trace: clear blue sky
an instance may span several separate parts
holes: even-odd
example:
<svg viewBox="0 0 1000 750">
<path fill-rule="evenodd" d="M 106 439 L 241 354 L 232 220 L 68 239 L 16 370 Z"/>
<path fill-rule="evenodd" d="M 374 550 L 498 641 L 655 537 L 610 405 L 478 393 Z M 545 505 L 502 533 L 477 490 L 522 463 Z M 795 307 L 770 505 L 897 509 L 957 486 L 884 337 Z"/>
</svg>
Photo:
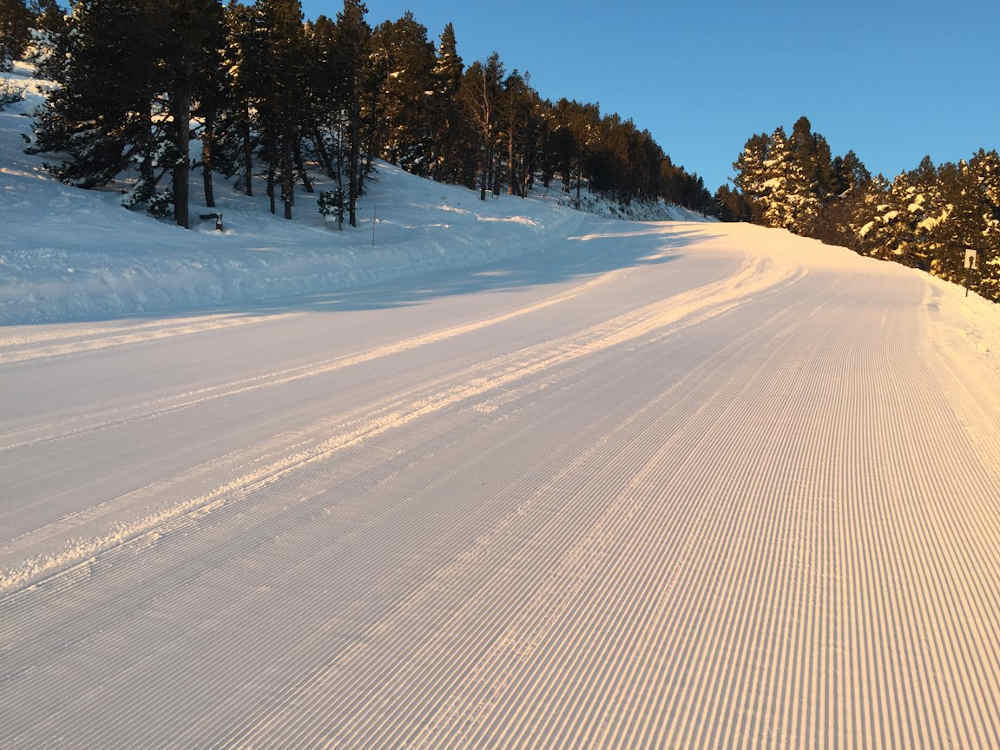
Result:
<svg viewBox="0 0 1000 750">
<path fill-rule="evenodd" d="M 604 2 L 555 0 L 471 2 L 368 0 L 370 24 L 395 18 L 410 8 L 435 42 L 446 22 L 454 22 L 460 53 L 467 64 L 497 49 L 507 67 L 530 71 L 533 84 L 545 98 L 565 97 L 600 102 L 603 112 L 617 112 L 649 130 L 675 161 L 702 175 L 711 191 L 731 175 L 730 165 L 750 135 L 784 124 L 787 130 L 802 113 L 827 138 L 835 154 L 853 148 L 872 171 L 892 175 L 915 166 L 925 153 L 938 162 L 968 157 L 977 147 L 1000 148 L 1000 2 L 994 0 L 927 1 L 775 0 L 768 2 Z M 343 3 L 336 0 L 302 0 L 306 16 L 334 15 Z"/>
</svg>

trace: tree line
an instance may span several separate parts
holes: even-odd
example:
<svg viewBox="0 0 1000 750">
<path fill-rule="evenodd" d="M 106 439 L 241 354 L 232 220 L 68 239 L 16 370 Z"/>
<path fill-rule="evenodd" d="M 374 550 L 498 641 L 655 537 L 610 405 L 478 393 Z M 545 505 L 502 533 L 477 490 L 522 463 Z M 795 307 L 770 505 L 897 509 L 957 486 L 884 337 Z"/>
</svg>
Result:
<svg viewBox="0 0 1000 750">
<path fill-rule="evenodd" d="M 541 98 L 526 73 L 507 69 L 497 53 L 466 66 L 458 53 L 454 27 L 448 23 L 435 46 L 411 12 L 373 27 L 366 21 L 367 7 L 359 0 L 346 0 L 337 16 L 304 20 L 299 0 L 257 0 L 251 4 L 213 0 L 75 0 L 67 14 L 36 6 L 27 10 L 37 30 L 35 58 L 39 76 L 57 83 L 36 116 L 32 152 L 56 156 L 48 167 L 61 181 L 94 188 L 125 176 L 134 181 L 125 203 L 189 226 L 191 169 L 201 171 L 205 205 L 214 206 L 214 176 L 225 177 L 251 196 L 255 177 L 263 177 L 271 211 L 292 218 L 296 190 L 314 191 L 306 165 L 317 165 L 337 187 L 319 200 L 320 208 L 357 224 L 357 203 L 374 158 L 382 158 L 414 174 L 479 189 L 481 199 L 502 192 L 524 197 L 537 179 L 548 186 L 558 175 L 566 192 L 595 191 L 622 201 L 664 199 L 703 212 L 715 205 L 701 178 L 674 164 L 648 132 L 616 114 L 602 115 L 598 104 Z M 23 6 L 25 0 L 0 0 Z"/>
<path fill-rule="evenodd" d="M 927 155 L 915 169 L 900 173 L 890 181 L 881 174 L 873 176 L 853 151 L 833 158 L 824 136 L 813 131 L 808 118 L 798 119 L 789 137 L 781 126 L 771 133 L 753 134 L 733 164 L 735 190 L 723 185 L 715 195 L 721 218 L 754 222 L 850 248 L 863 255 L 902 263 L 959 283 L 966 282 L 965 250 L 976 250 L 980 270 L 967 275 L 971 287 L 987 298 L 1000 302 L 1000 158 L 996 150 L 979 150 L 968 159 L 936 165 Z"/>
</svg>

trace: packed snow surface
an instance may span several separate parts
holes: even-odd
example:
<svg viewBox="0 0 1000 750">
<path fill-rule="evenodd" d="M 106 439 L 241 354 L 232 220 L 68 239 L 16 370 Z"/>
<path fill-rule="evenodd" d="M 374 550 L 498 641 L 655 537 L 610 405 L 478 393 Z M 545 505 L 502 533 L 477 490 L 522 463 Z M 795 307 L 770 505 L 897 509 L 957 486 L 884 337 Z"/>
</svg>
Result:
<svg viewBox="0 0 1000 750">
<path fill-rule="evenodd" d="M 996 747 L 1000 739 L 1000 453 L 996 307 L 925 275 L 772 230 L 704 223 L 632 224 L 589 216 L 541 254 L 251 310 L 0 329 L 0 568 L 1 747 L 111 747 L 790 746 Z"/>
<path fill-rule="evenodd" d="M 107 267 L 109 284 L 83 288 L 31 261 L 8 275 L 25 319 L 75 311 L 91 320 L 0 328 L 0 748 L 570 747 L 1000 747 L 1000 308 L 923 274 L 771 229 L 695 222 L 627 223 L 515 197 L 482 203 L 382 167 L 380 187 L 395 179 L 410 219 L 376 226 L 378 259 L 352 261 L 344 287 L 296 287 L 324 261 L 319 248 L 295 249 L 304 231 L 331 241 L 329 285 L 351 241 L 322 226 L 291 229 L 249 210 L 233 218 L 243 240 L 179 231 L 121 211 L 111 197 L 66 190 L 63 215 L 34 215 L 34 248 L 57 247 L 67 268 Z M 221 260 L 203 276 L 222 308 L 166 315 L 133 315 L 139 290 L 162 289 L 177 258 L 205 259 L 211 251 Z M 214 285 L 255 231 L 268 237 L 253 257 L 278 258 L 281 297 Z M 6 174 L 5 197 L 31 212 L 30 178 Z M 173 310 L 198 269 L 149 305 Z M 129 263 L 150 272 L 151 281 L 120 282 Z M 72 309 L 56 292 L 80 289 Z"/>
</svg>

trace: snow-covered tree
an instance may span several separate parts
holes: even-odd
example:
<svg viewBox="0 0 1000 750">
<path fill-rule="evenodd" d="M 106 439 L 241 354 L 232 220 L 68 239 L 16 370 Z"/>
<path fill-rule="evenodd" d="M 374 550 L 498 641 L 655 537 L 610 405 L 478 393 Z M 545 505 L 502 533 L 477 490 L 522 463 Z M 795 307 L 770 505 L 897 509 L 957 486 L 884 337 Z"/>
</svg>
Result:
<svg viewBox="0 0 1000 750">
<path fill-rule="evenodd" d="M 822 190 L 820 182 L 821 168 L 818 163 L 816 144 L 809 129 L 808 119 L 803 118 L 796 125 L 795 139 L 789 139 L 780 125 L 772 134 L 768 151 L 763 163 L 763 184 L 758 188 L 761 192 L 758 199 L 763 206 L 762 219 L 769 226 L 783 228 L 801 234 L 809 234 L 815 226 L 821 207 L 820 197 Z M 828 148 L 825 155 L 828 160 L 829 154 Z"/>
<path fill-rule="evenodd" d="M 746 143 L 743 150 L 732 165 L 736 175 L 734 179 L 734 183 L 750 207 L 751 220 L 757 223 L 763 223 L 764 197 L 767 192 L 764 185 L 767 179 L 765 165 L 771 146 L 771 138 L 765 133 L 760 133 L 752 136 Z"/>
</svg>

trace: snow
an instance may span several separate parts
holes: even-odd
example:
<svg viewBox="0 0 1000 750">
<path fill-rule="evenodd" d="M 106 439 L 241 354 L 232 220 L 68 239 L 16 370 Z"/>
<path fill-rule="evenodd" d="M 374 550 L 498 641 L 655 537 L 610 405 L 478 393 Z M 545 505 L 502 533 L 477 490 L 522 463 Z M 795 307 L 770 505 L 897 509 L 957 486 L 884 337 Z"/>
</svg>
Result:
<svg viewBox="0 0 1000 750">
<path fill-rule="evenodd" d="M 258 180 L 250 199 L 216 176 L 217 208 L 192 204 L 191 216 L 222 211 L 226 232 L 216 233 L 213 221 L 197 222 L 192 233 L 121 208 L 121 190 L 85 191 L 57 184 L 43 170 L 43 157 L 24 155 L 22 134 L 30 134 L 30 114 L 40 103 L 44 83 L 30 78 L 31 67 L 21 63 L 10 77 L 28 88 L 28 99 L 0 112 L 0 222 L 7 228 L 0 240 L 0 324 L 61 321 L 195 310 L 208 307 L 256 304 L 307 294 L 336 291 L 437 270 L 467 268 L 527 253 L 540 253 L 579 230 L 590 218 L 569 208 L 570 199 L 555 183 L 551 189 L 538 189 L 527 202 L 508 196 L 481 202 L 477 191 L 426 182 L 384 162 L 376 162 L 377 175 L 359 206 L 359 228 L 337 232 L 317 211 L 318 192 L 333 188 L 322 174 L 314 174 L 317 192 L 309 196 L 299 185 L 292 223 L 268 213 L 263 183 Z M 675 206 L 638 204 L 624 209 L 599 197 L 584 195 L 582 210 L 624 218 L 706 220 L 701 216 Z M 191 193 L 196 202 L 201 196 L 200 175 L 193 176 Z M 372 243 L 373 211 L 376 234 Z"/>
<path fill-rule="evenodd" d="M 795 746 L 996 747 L 1000 715 L 1000 392 L 1000 307 L 926 274 L 770 228 L 690 221 L 623 221 L 568 209 L 558 186 L 536 199 L 502 198 L 482 204 L 474 193 L 420 181 L 382 164 L 371 199 L 379 207 L 374 250 L 367 227 L 338 235 L 298 202 L 296 222 L 272 219 L 235 194 L 224 196 L 228 234 L 185 232 L 117 208 L 118 197 L 56 187 L 27 159 L 3 175 L 0 190 L 37 223 L 13 222 L 20 250 L 4 248 L 6 286 L 24 319 L 133 313 L 120 319 L 0 326 L 0 747 L 668 747 Z M 226 308 L 180 313 L 179 309 L 215 301 Z M 134 314 L 139 305 L 172 310 L 170 315 Z"/>
<path fill-rule="evenodd" d="M 926 217 L 917 224 L 918 228 L 927 231 L 932 230 L 946 220 L 950 214 L 953 206 L 949 205 L 938 215 Z"/>
</svg>

